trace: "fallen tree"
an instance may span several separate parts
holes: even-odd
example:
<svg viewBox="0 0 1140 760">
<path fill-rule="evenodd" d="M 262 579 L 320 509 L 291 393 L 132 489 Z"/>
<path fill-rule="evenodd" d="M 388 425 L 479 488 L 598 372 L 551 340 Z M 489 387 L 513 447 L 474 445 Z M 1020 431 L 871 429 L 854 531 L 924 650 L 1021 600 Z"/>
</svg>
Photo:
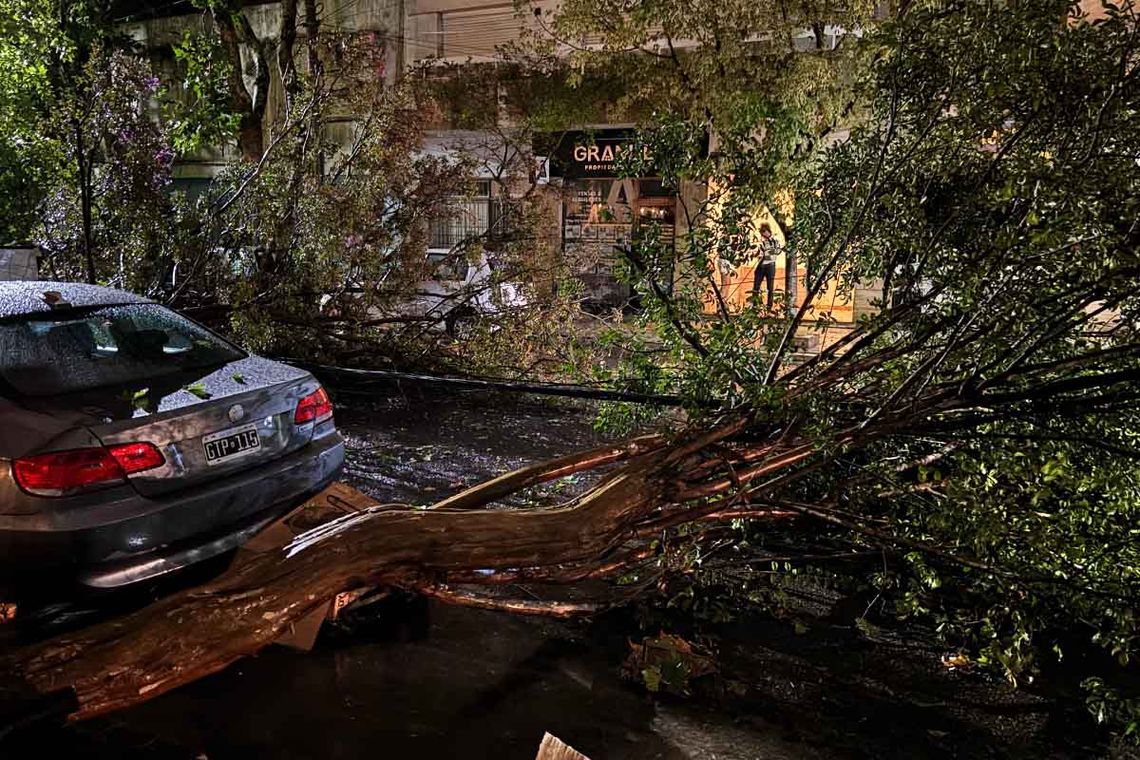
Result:
<svg viewBox="0 0 1140 760">
<path fill-rule="evenodd" d="M 1066 644 L 1058 629 L 1103 647 L 1127 667 L 1139 637 L 1133 604 L 1140 595 L 1135 527 L 1140 507 L 1140 340 L 1135 323 L 1140 310 L 1140 131 L 1134 128 L 1140 100 L 1135 19 L 1122 16 L 1098 25 L 1056 23 L 1068 4 L 914 3 L 906 17 L 869 41 L 892 52 L 876 63 L 866 96 L 874 118 L 803 171 L 793 239 L 809 272 L 803 304 L 784 314 L 751 309 L 711 321 L 701 310 L 704 282 L 663 294 L 653 277 L 641 280 L 649 312 L 676 370 L 659 392 L 680 393 L 694 414 L 684 429 L 576 454 L 505 475 L 426 508 L 375 504 L 350 520 L 299 538 L 289 549 L 244 563 L 210 584 L 163 600 L 134 614 L 8 654 L 5 664 L 40 691 L 73 688 L 82 718 L 125 707 L 219 669 L 273 641 L 292 623 L 339 592 L 372 585 L 398 586 L 461 603 L 539 614 L 590 613 L 616 598 L 568 602 L 511 599 L 509 584 L 638 574 L 644 582 L 617 588 L 617 601 L 653 588 L 667 544 L 678 536 L 699 547 L 702 524 L 729 525 L 753 538 L 794 523 L 802 538 L 825 534 L 849 549 L 889 552 L 896 569 L 875 580 L 903 614 L 925 615 L 1015 679 L 1032 671 L 1034 653 Z M 881 309 L 810 359 L 794 359 L 791 345 L 828 282 L 852 283 L 879 279 Z M 575 474 L 594 475 L 590 488 L 553 508 L 494 510 L 495 501 L 540 483 Z M 694 234 L 684 256 L 709 277 L 709 249 L 744 259 L 748 247 Z M 1127 722 L 1126 702 L 1111 683 L 1087 681 L 1086 688 L 1114 718 Z M 751 155 L 728 155 L 717 179 L 746 193 Z M 628 251 L 631 274 L 649 273 L 654 240 Z M 710 170 L 704 156 L 675 170 Z M 706 409 L 711 397 L 726 399 L 715 415 Z M 683 128 L 651 133 L 656 144 Z"/>
<path fill-rule="evenodd" d="M 851 450 L 894 432 L 920 430 L 928 420 L 978 405 L 978 400 L 955 384 L 942 384 L 871 423 L 838 428 L 831 437 L 806 439 L 792 430 L 776 430 L 747 441 L 743 437 L 763 426 L 747 411 L 729 415 L 710 429 L 670 441 L 660 436 L 644 437 L 528 467 L 472 488 L 426 509 L 397 505 L 374 505 L 340 528 L 310 540 L 303 535 L 285 552 L 259 555 L 211 583 L 174 595 L 135 613 L 16 653 L 7 662 L 40 691 L 74 688 L 79 702 L 78 719 L 129 706 L 219 670 L 273 642 L 292 624 L 341 591 L 381 585 L 417 590 L 450 601 L 518 612 L 559 615 L 598 611 L 598 604 L 521 601 L 456 589 L 455 584 L 489 585 L 527 581 L 563 583 L 624 572 L 645 562 L 647 540 L 678 524 L 747 517 L 767 519 L 803 516 L 845 522 L 840 511 L 820 505 L 793 504 L 776 498 L 792 484 Z M 619 466 L 582 495 L 554 508 L 531 510 L 486 510 L 494 501 L 542 482 L 615 464 Z"/>
</svg>

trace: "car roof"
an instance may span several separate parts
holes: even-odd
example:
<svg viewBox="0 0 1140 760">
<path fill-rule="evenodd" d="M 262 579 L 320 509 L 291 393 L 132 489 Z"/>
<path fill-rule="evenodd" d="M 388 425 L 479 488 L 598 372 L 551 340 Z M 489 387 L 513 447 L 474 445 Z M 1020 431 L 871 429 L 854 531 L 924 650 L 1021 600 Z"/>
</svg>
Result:
<svg viewBox="0 0 1140 760">
<path fill-rule="evenodd" d="M 154 303 L 149 299 L 117 289 L 86 284 L 50 281 L 0 281 L 0 318 L 14 317 L 23 315 L 45 313 L 53 311 L 50 298 L 45 298 L 45 293 L 58 293 L 61 301 L 77 308 L 112 305 Z"/>
</svg>

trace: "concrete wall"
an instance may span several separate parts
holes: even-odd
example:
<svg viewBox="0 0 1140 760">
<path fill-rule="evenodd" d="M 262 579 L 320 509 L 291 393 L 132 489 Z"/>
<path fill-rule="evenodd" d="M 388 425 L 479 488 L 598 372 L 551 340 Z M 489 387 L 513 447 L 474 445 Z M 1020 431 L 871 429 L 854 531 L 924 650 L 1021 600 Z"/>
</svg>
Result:
<svg viewBox="0 0 1140 760">
<path fill-rule="evenodd" d="M 39 249 L 31 247 L 23 248 L 0 248 L 0 281 L 23 281 L 40 279 L 39 272 Z"/>
</svg>

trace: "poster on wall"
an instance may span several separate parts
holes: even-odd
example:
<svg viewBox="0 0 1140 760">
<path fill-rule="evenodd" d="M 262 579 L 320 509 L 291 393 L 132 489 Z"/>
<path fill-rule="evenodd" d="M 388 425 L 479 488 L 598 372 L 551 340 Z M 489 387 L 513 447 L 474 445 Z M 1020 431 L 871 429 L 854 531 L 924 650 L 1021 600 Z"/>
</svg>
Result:
<svg viewBox="0 0 1140 760">
<path fill-rule="evenodd" d="M 599 275 L 611 278 L 619 258 L 619 250 L 631 239 L 633 224 L 633 202 L 636 196 L 636 180 L 596 179 L 568 182 L 565 188 L 563 226 L 564 251 L 574 271 L 581 275 Z M 605 283 L 589 282 L 590 287 L 602 287 Z"/>
</svg>

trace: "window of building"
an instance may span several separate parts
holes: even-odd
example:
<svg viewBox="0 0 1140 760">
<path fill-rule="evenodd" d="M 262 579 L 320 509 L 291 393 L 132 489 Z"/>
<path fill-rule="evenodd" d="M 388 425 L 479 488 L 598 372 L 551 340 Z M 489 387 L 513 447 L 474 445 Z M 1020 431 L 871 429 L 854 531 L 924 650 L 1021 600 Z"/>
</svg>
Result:
<svg viewBox="0 0 1140 760">
<path fill-rule="evenodd" d="M 429 250 L 448 252 L 463 244 L 472 242 L 487 234 L 494 220 L 494 211 L 490 180 L 477 180 L 474 194 L 467 196 L 457 196 L 451 200 L 447 214 L 430 222 Z"/>
</svg>

